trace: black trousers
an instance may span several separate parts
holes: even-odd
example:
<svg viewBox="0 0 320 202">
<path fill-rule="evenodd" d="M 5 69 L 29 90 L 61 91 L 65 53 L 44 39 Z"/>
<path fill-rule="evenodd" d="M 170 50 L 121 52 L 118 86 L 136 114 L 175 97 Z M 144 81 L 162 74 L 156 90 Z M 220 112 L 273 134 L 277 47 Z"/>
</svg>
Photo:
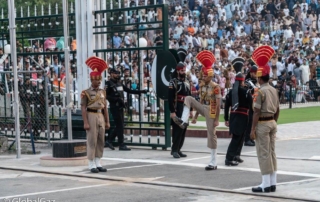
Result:
<svg viewBox="0 0 320 202">
<path fill-rule="evenodd" d="M 253 119 L 253 109 L 249 109 L 249 116 L 248 123 L 245 133 L 245 137 L 244 141 L 246 142 L 252 139 L 250 137 L 252 125 Z"/>
<path fill-rule="evenodd" d="M 109 142 L 113 142 L 116 136 L 118 138 L 118 142 L 121 146 L 124 142 L 124 112 L 123 108 L 121 108 L 114 106 L 115 107 L 110 107 L 110 111 L 113 117 L 115 125 L 115 128 L 112 133 L 108 135 L 108 138 L 107 138 Z"/>
<path fill-rule="evenodd" d="M 226 160 L 233 161 L 235 156 L 240 156 L 241 154 L 242 149 L 243 145 L 244 138 L 244 134 L 240 135 L 233 135 L 227 151 L 226 158 Z"/>
<path fill-rule="evenodd" d="M 186 129 L 182 129 L 176 124 L 171 120 L 172 130 L 172 146 L 171 151 L 174 152 L 179 152 L 181 149 L 184 143 L 186 131 Z M 176 115 L 179 117 L 181 117 L 183 110 L 184 105 L 183 102 L 178 102 L 176 109 Z"/>
</svg>

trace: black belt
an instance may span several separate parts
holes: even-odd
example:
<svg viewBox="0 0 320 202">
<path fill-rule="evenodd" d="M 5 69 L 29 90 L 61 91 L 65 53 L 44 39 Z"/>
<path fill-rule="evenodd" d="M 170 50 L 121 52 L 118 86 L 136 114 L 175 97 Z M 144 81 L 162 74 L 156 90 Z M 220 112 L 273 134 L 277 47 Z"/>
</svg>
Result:
<svg viewBox="0 0 320 202">
<path fill-rule="evenodd" d="M 87 112 L 98 113 L 100 113 L 104 114 L 104 109 L 93 109 L 87 108 Z"/>
<path fill-rule="evenodd" d="M 274 117 L 272 116 L 270 117 L 259 117 L 259 121 L 267 121 L 274 120 Z"/>
</svg>

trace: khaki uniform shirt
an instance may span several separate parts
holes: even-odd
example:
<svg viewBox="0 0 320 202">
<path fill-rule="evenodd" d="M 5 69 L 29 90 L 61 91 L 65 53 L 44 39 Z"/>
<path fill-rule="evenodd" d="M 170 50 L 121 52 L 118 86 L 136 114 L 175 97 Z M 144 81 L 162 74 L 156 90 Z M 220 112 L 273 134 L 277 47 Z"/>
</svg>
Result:
<svg viewBox="0 0 320 202">
<path fill-rule="evenodd" d="M 260 117 L 267 117 L 274 116 L 275 112 L 276 113 L 279 106 L 279 101 L 278 94 L 276 89 L 269 85 L 269 83 L 264 83 L 266 84 L 262 84 L 260 90 L 259 88 L 258 94 L 254 101 L 254 108 L 260 109 L 261 111 Z"/>
<path fill-rule="evenodd" d="M 209 103 L 210 105 L 210 101 L 215 101 L 217 99 L 221 99 L 221 92 L 220 88 L 218 84 L 212 81 L 207 85 L 203 84 L 205 83 L 200 84 L 200 90 L 199 88 L 200 96 L 200 103 L 208 105 Z"/>
<path fill-rule="evenodd" d="M 94 110 L 103 109 L 106 105 L 106 94 L 104 90 L 102 89 L 93 89 L 91 86 L 89 89 L 82 91 L 81 96 L 81 105 L 83 106 L 87 106 L 87 108 L 94 109 Z"/>
</svg>

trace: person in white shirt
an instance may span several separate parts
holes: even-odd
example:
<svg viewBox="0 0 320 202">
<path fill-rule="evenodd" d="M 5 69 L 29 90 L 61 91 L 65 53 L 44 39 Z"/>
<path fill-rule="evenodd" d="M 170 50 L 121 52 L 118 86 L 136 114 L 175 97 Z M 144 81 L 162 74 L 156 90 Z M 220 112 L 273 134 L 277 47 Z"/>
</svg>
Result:
<svg viewBox="0 0 320 202">
<path fill-rule="evenodd" d="M 285 15 L 285 16 L 289 16 L 289 12 L 290 12 L 288 8 L 288 5 L 285 5 L 285 9 L 284 7 L 283 12 Z"/>
<path fill-rule="evenodd" d="M 238 55 L 236 54 L 234 50 L 233 45 L 232 46 L 227 49 L 229 49 L 228 52 L 228 60 L 231 61 L 235 59 Z"/>
<path fill-rule="evenodd" d="M 245 34 L 243 27 L 241 30 L 241 31 L 238 36 L 241 37 L 247 36 L 246 32 Z"/>
<path fill-rule="evenodd" d="M 214 18 L 212 22 L 211 21 L 210 31 L 212 35 L 216 33 L 218 28 L 218 23 Z"/>
<path fill-rule="evenodd" d="M 187 44 L 191 43 L 193 48 L 193 36 L 191 35 L 190 34 L 188 31 L 185 37 L 187 38 L 187 43 L 186 41 Z"/>
<path fill-rule="evenodd" d="M 178 2 L 175 7 L 175 11 L 177 11 L 182 10 L 182 8 L 180 4 Z"/>
<path fill-rule="evenodd" d="M 220 17 L 220 21 L 226 21 L 227 19 L 225 14 L 224 11 Z"/>
<path fill-rule="evenodd" d="M 184 30 L 183 26 L 181 26 L 181 22 L 179 22 L 177 27 L 176 27 L 174 31 L 177 31 L 177 34 L 180 35 L 182 34 Z"/>
<path fill-rule="evenodd" d="M 301 4 L 300 5 L 302 9 L 306 8 L 304 9 L 308 10 L 308 5 L 305 0 L 303 0 Z"/>
<path fill-rule="evenodd" d="M 298 36 L 303 35 L 303 31 L 301 31 L 300 27 L 297 27 L 297 29 L 295 33 L 295 39 L 301 38 Z"/>
<path fill-rule="evenodd" d="M 239 23 L 241 22 L 237 22 L 237 25 L 235 27 L 235 32 L 236 36 L 239 36 L 241 32 L 242 29 L 244 29 L 243 26 Z"/>
<path fill-rule="evenodd" d="M 287 26 L 287 28 L 288 29 L 284 30 L 284 37 L 287 41 L 287 39 L 293 37 L 294 34 L 293 33 L 291 29 L 291 27 Z"/>
<path fill-rule="evenodd" d="M 295 61 L 293 60 L 290 61 L 292 62 L 288 64 L 287 71 L 289 72 L 293 72 L 293 70 L 295 66 Z"/>
<path fill-rule="evenodd" d="M 302 69 L 302 74 L 301 79 L 302 77 L 302 83 L 305 84 L 310 80 L 310 69 L 308 64 L 307 66 L 306 59 L 303 59 L 303 63 L 300 67 L 301 71 Z"/>
<path fill-rule="evenodd" d="M 281 61 L 281 59 L 283 58 L 279 57 L 277 63 L 276 62 L 277 71 L 277 75 L 278 77 L 281 76 L 281 73 L 284 69 L 285 68 Z"/>
<path fill-rule="evenodd" d="M 198 84 L 198 79 L 196 75 L 195 68 L 193 68 L 195 67 L 191 68 L 190 77 L 191 77 L 191 81 L 194 85 L 195 86 L 199 85 Z"/>
</svg>

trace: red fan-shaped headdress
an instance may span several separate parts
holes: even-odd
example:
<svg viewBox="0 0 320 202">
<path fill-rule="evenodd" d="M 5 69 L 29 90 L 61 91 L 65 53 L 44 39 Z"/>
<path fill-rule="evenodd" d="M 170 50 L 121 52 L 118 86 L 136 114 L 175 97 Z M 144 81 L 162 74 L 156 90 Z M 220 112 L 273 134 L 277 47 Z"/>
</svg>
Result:
<svg viewBox="0 0 320 202">
<path fill-rule="evenodd" d="M 202 65 L 202 71 L 204 75 L 209 76 L 213 76 L 213 71 L 212 66 L 216 60 L 212 52 L 205 50 L 197 54 L 196 58 Z"/>
<path fill-rule="evenodd" d="M 88 58 L 85 63 L 92 71 L 90 74 L 90 78 L 93 79 L 101 79 L 102 77 L 101 75 L 103 71 L 104 71 L 108 68 L 108 64 L 102 59 L 98 57 L 94 56 L 93 56 L 89 58 Z"/>
<path fill-rule="evenodd" d="M 265 76 L 269 74 L 270 72 L 270 68 L 267 64 L 272 57 L 274 55 L 275 51 L 272 47 L 265 45 L 257 48 L 252 54 L 252 60 L 258 67 L 257 73 L 257 77 Z"/>
</svg>

